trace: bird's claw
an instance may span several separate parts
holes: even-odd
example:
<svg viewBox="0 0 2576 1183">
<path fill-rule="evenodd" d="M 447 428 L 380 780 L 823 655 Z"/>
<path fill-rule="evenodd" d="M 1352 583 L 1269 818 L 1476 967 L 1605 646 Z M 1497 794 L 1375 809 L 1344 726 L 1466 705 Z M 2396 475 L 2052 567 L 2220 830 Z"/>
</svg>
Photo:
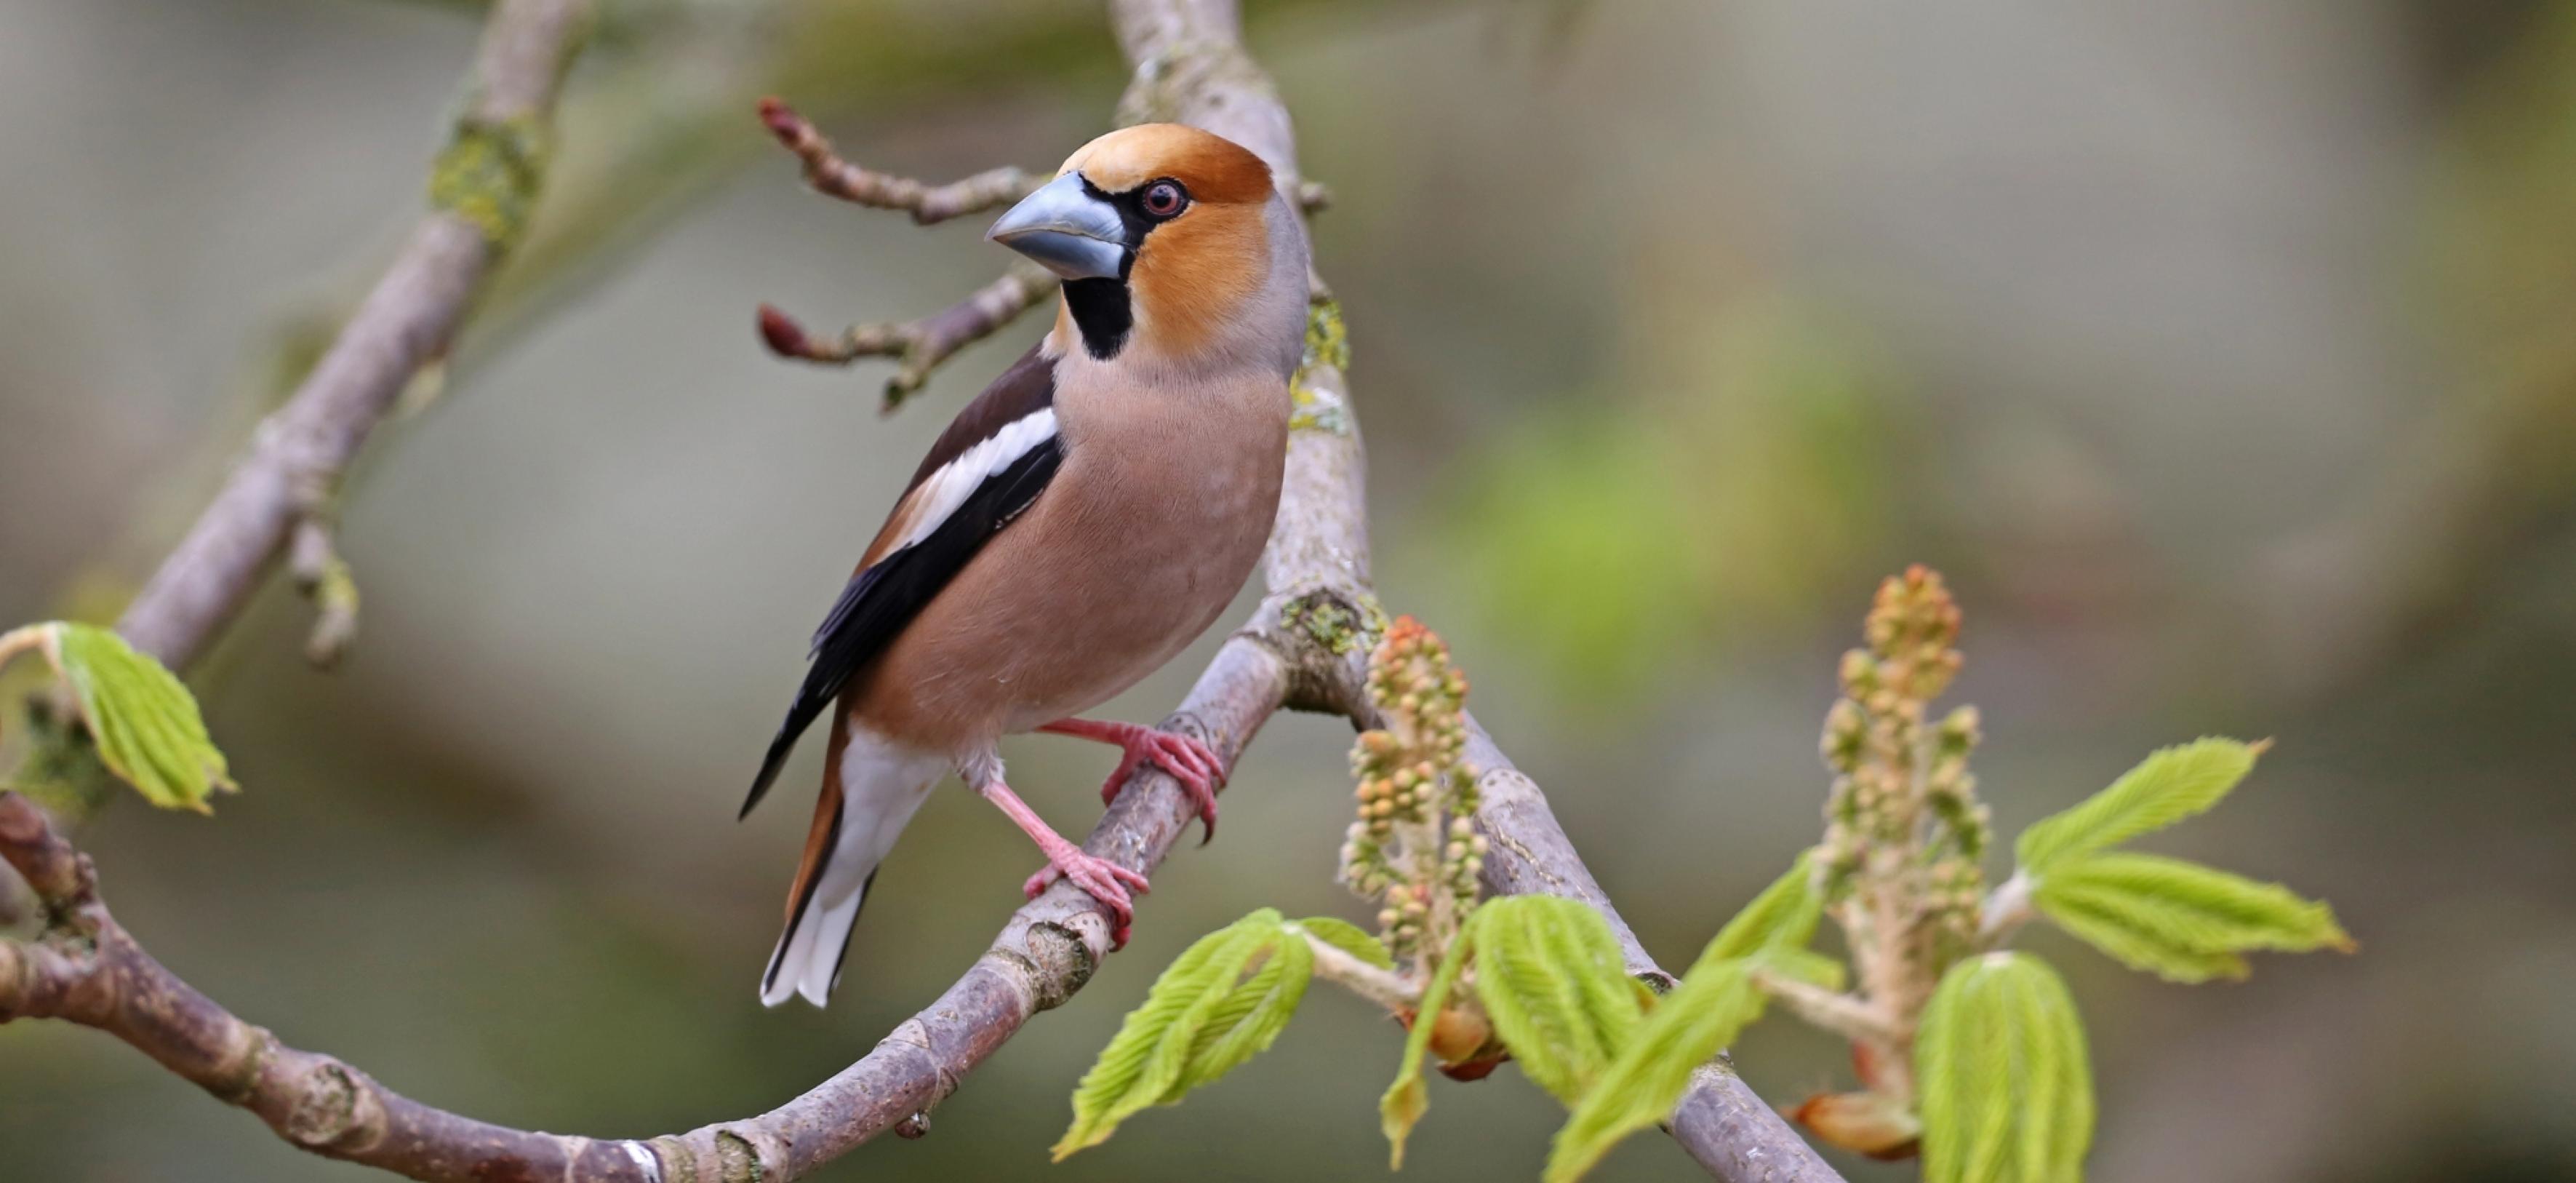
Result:
<svg viewBox="0 0 2576 1183">
<path fill-rule="evenodd" d="M 1023 884 L 1024 897 L 1034 899 L 1060 877 L 1067 878 L 1108 908 L 1111 915 L 1113 951 L 1127 944 L 1133 918 L 1132 892 L 1140 895 L 1150 889 L 1150 881 L 1145 875 L 1113 862 L 1075 849 L 1051 859 L 1050 865 L 1031 875 Z"/>
<path fill-rule="evenodd" d="M 1122 758 L 1100 792 L 1104 805 L 1112 803 L 1139 763 L 1149 760 L 1180 783 L 1206 826 L 1202 843 L 1212 840 L 1217 817 L 1216 789 L 1225 783 L 1225 766 L 1212 748 L 1194 737 L 1161 729 L 1139 728 L 1122 744 Z"/>
</svg>

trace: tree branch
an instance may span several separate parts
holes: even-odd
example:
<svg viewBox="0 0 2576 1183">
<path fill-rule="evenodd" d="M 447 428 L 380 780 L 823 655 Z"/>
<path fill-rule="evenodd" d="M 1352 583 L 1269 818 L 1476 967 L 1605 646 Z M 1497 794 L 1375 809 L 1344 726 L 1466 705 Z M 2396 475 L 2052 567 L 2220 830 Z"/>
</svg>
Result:
<svg viewBox="0 0 2576 1183">
<path fill-rule="evenodd" d="M 765 344 L 779 357 L 843 366 L 865 357 L 897 357 L 901 366 L 886 382 L 882 411 L 890 414 L 925 384 L 932 370 L 962 348 L 998 331 L 1058 290 L 1055 278 L 1032 264 L 1016 261 L 1002 277 L 942 311 L 915 320 L 856 324 L 830 340 L 813 338 L 794 318 L 766 303 L 758 310 L 758 327 Z M 870 207 L 910 211 L 916 224 L 926 225 L 1015 202 L 1041 184 L 1039 176 L 1008 165 L 940 186 L 867 169 L 841 158 L 817 128 L 778 98 L 762 99 L 760 115 L 780 143 L 800 158 L 809 185 L 819 192 Z M 1330 204 L 1329 190 L 1309 180 L 1289 189 L 1299 206 L 1309 214 Z"/>
<path fill-rule="evenodd" d="M 1488 891 L 1498 894 L 1544 893 L 1582 900 L 1604 914 L 1621 944 L 1630 973 L 1662 989 L 1675 981 L 1647 954 L 1572 847 L 1537 784 L 1514 766 L 1471 716 L 1466 759 L 1481 772 L 1479 828 L 1490 840 L 1483 878 Z M 1819 1183 L 1840 1178 L 1771 1106 L 1762 1101 L 1723 1058 L 1700 1069 L 1665 1127 L 1680 1145 L 1715 1178 L 1732 1183 Z"/>
<path fill-rule="evenodd" d="M 0 856 L 29 880 L 46 907 L 47 931 L 33 942 L 0 941 L 0 1018 L 57 1017 L 110 1032 L 227 1102 L 250 1109 L 295 1146 L 437 1183 L 551 1179 L 631 1183 L 777 1183 L 798 1178 L 890 1128 L 919 1134 L 931 1109 L 1029 1018 L 1078 992 L 1108 949 L 1108 923 L 1095 899 L 1062 882 L 1016 912 L 994 943 L 943 996 L 838 1075 L 768 1114 L 649 1140 L 605 1141 L 500 1128 L 411 1102 L 336 1059 L 286 1047 L 195 991 L 145 954 L 99 902 L 85 862 L 22 797 L 0 794 Z M 1264 566 L 1269 596 L 1224 647 L 1165 726 L 1199 735 L 1232 764 L 1266 718 L 1284 705 L 1373 721 L 1363 690 L 1365 655 L 1380 618 L 1370 589 L 1361 446 L 1344 376 L 1339 313 L 1318 284 L 1305 362 L 1291 384 L 1299 407 L 1278 520 Z M 170 663 L 184 662 L 236 608 L 295 520 L 292 475 L 338 471 L 404 379 L 446 336 L 495 249 L 478 233 L 470 252 L 447 247 L 444 214 L 433 217 L 333 350 L 127 619 L 134 640 Z M 1267 157 L 1285 191 L 1302 196 L 1288 115 L 1243 49 L 1231 0 L 1111 0 L 1113 24 L 1137 75 L 1120 107 L 1122 119 L 1190 121 Z M 1489 891 L 1563 894 L 1597 906 L 1619 934 L 1632 973 L 1669 983 L 1613 909 L 1557 825 L 1542 793 L 1471 719 L 1468 758 L 1481 772 Z M 1674 1137 L 1722 1180 L 1829 1180 L 1837 1177 L 1729 1071 L 1703 1068 L 1671 1121 Z M 1084 846 L 1093 854 L 1150 872 L 1189 826 L 1193 811 L 1176 782 L 1148 764 L 1133 775 Z M 538 14 L 570 20 L 572 0 L 503 0 L 486 43 L 487 74 L 499 74 L 504 28 Z M 325 430 L 320 453 L 288 429 Z"/>
<path fill-rule="evenodd" d="M 780 357 L 844 366 L 863 357 L 892 356 L 902 363 L 885 385 L 882 411 L 890 413 L 925 383 L 931 371 L 958 350 L 999 330 L 1058 289 L 1053 277 L 1031 264 L 1015 263 L 999 279 L 940 312 L 916 320 L 855 325 L 831 340 L 815 340 L 792 317 L 765 303 L 757 314 L 763 342 Z M 866 207 L 907 210 L 921 226 L 1016 202 L 1038 187 L 1039 178 L 1017 167 L 1004 166 L 939 186 L 864 168 L 841 158 L 818 129 L 778 98 L 762 99 L 760 117 L 780 143 L 800 159 L 810 188 Z"/>
<path fill-rule="evenodd" d="M 551 1175 L 583 1167 L 582 1177 L 636 1183 L 654 1179 L 645 1160 L 588 1140 L 499 1129 L 410 1102 L 336 1059 L 284 1047 L 269 1032 L 243 1022 L 171 974 L 137 945 L 96 897 L 87 859 L 51 830 L 43 812 L 17 793 L 0 793 L 0 856 L 28 880 L 54 921 L 41 939 L 28 943 L 0 942 L 0 1018 L 57 1017 L 114 1034 L 219 1098 L 253 1111 L 285 1140 L 318 1154 L 378 1166 L 421 1179 L 537 1178 L 538 1174 L 485 1173 L 491 1163 L 506 1161 Z"/>
<path fill-rule="evenodd" d="M 955 181 L 937 185 L 861 167 L 842 158 L 814 125 L 780 99 L 770 96 L 759 103 L 761 118 L 781 144 L 801 160 L 808 185 L 819 193 L 868 207 L 909 212 L 917 224 L 926 225 L 1015 203 L 1043 184 L 1044 176 L 1013 166 L 998 167 Z M 1328 207 L 1332 197 L 1327 187 L 1308 180 L 1287 189 L 1291 197 L 1308 214 Z"/>
<path fill-rule="evenodd" d="M 487 23 L 472 76 L 473 99 L 432 173 L 430 212 L 288 402 L 266 420 L 222 489 L 128 608 L 117 627 L 130 643 L 174 668 L 186 667 L 239 611 L 285 547 L 291 532 L 310 516 L 310 489 L 332 488 L 416 372 L 444 354 L 484 281 L 514 243 L 544 174 L 550 112 L 590 8 L 588 0 L 500 0 Z"/>
<path fill-rule="evenodd" d="M 929 225 L 959 216 L 1014 203 L 1038 187 L 1039 178 L 1015 166 L 998 167 L 940 186 L 860 167 L 840 158 L 820 131 L 776 97 L 763 99 L 759 108 L 764 123 L 787 149 L 800 158 L 808 185 L 821 194 L 873 208 L 908 211 L 917 224 Z"/>
<path fill-rule="evenodd" d="M 758 311 L 758 327 L 765 344 L 780 357 L 844 366 L 866 356 L 898 357 L 901 366 L 886 383 L 882 410 L 890 413 L 925 383 L 931 371 L 965 346 L 991 335 L 1058 290 L 1056 279 L 1034 264 L 1014 264 L 997 280 L 946 309 L 914 320 L 856 325 L 830 340 L 815 340 L 790 316 L 765 303 Z"/>
</svg>

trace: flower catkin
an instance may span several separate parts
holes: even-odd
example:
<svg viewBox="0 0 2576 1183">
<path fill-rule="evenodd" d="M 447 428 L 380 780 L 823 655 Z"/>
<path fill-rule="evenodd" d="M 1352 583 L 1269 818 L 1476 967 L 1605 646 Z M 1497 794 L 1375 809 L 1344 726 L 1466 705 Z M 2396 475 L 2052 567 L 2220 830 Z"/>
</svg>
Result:
<svg viewBox="0 0 2576 1183">
<path fill-rule="evenodd" d="M 1992 836 L 1989 809 L 1977 800 L 1967 761 L 1981 735 L 1976 709 L 1965 705 L 1930 721 L 1930 703 L 1947 690 L 1961 668 L 1959 609 L 1938 573 L 1918 565 L 1882 583 L 1864 623 L 1865 646 L 1844 654 L 1838 675 L 1843 696 L 1829 709 L 1820 747 L 1824 761 L 1836 775 L 1827 806 L 1827 834 L 1815 861 L 1828 901 L 1861 924 L 1861 942 L 1884 945 L 1871 953 L 1925 969 L 1935 961 L 1931 941 L 1962 942 L 1974 932 L 1984 883 L 1979 861 Z"/>
<path fill-rule="evenodd" d="M 1464 765 L 1466 677 L 1452 665 L 1445 642 L 1409 615 L 1392 622 L 1372 655 L 1367 687 L 1385 726 L 1362 734 L 1352 752 L 1358 815 L 1341 850 L 1341 877 L 1356 893 L 1380 901 L 1379 924 L 1391 953 L 1420 965 L 1444 951 L 1460 920 L 1474 905 L 1487 845 L 1472 821 L 1478 805 L 1474 773 Z"/>
</svg>

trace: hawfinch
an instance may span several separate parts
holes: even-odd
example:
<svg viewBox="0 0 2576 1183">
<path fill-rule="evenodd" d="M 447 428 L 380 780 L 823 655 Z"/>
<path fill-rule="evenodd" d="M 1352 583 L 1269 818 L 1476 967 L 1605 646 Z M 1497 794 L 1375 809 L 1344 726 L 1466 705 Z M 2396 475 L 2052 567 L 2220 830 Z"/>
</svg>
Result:
<svg viewBox="0 0 2576 1183">
<path fill-rule="evenodd" d="M 1258 155 L 1206 131 L 1166 124 L 1124 128 L 1087 144 L 1046 184 L 1005 214 L 987 234 L 1063 279 L 1054 329 L 971 402 L 937 439 L 813 639 L 808 673 L 759 770 L 744 813 L 770 788 L 798 736 L 828 708 L 833 716 L 821 795 L 760 996 L 771 1007 L 797 994 L 821 1006 L 833 988 L 876 868 L 937 781 L 951 769 L 1034 839 L 1049 864 L 1024 884 L 1032 898 L 1060 874 L 1098 899 L 1123 945 L 1144 876 L 1086 853 L 1052 829 L 1006 785 L 997 739 L 1033 730 L 1097 740 L 1124 749 L 1104 800 L 1145 760 L 1183 782 L 1212 835 L 1220 760 L 1198 740 L 1137 725 L 1077 718 L 1170 660 L 1218 618 L 1258 560 L 1277 510 L 1291 406 L 1288 382 L 1301 353 L 1309 266 L 1300 222 Z"/>
</svg>

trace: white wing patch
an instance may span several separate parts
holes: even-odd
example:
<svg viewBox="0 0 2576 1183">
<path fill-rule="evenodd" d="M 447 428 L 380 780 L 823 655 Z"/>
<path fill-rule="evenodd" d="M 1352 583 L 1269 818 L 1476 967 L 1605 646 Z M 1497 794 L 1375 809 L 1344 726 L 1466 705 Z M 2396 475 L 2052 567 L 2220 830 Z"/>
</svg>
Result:
<svg viewBox="0 0 2576 1183">
<path fill-rule="evenodd" d="M 910 495 L 904 530 L 887 552 L 887 556 L 920 543 L 937 530 L 990 476 L 999 473 L 1057 434 L 1057 419 L 1052 407 L 1045 407 L 1005 425 L 999 432 L 972 446 L 928 476 Z"/>
</svg>

